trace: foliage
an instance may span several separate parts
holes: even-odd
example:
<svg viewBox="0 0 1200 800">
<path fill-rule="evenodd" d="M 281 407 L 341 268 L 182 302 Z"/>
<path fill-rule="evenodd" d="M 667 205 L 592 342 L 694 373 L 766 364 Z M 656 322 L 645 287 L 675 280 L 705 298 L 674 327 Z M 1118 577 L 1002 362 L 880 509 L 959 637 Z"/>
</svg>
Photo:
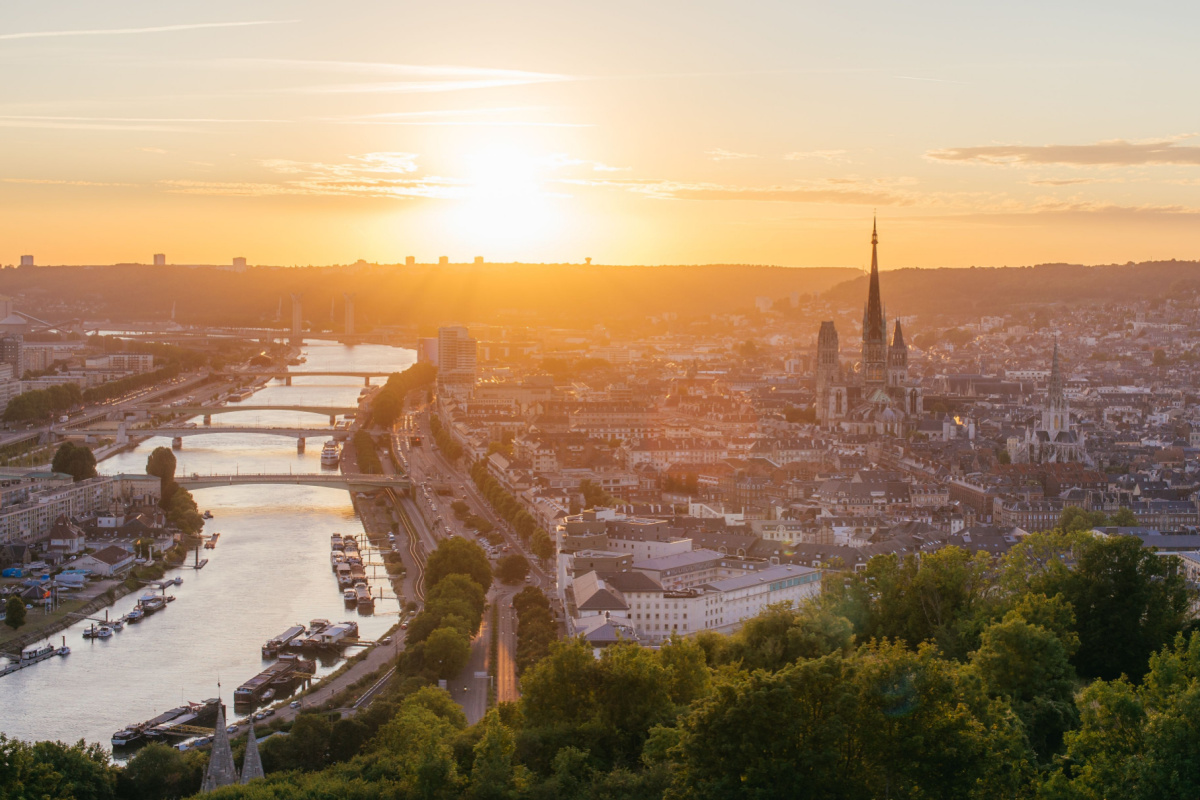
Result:
<svg viewBox="0 0 1200 800">
<path fill-rule="evenodd" d="M 55 453 L 52 463 L 52 471 L 71 475 L 76 482 L 95 477 L 97 474 L 95 458 L 90 448 L 85 445 L 76 445 L 69 441 L 62 443 Z"/>
<path fill-rule="evenodd" d="M 432 592 L 439 582 L 447 576 L 458 573 L 467 575 L 486 591 L 492 586 L 492 576 L 490 564 L 482 548 L 477 544 L 460 537 L 454 537 L 440 542 L 437 548 L 427 559 L 425 574 L 426 589 L 427 593 Z"/>
<path fill-rule="evenodd" d="M 146 473 L 160 478 L 160 505 L 165 508 L 169 507 L 169 502 L 177 487 L 174 477 L 177 465 L 176 457 L 170 448 L 160 446 L 155 448 L 148 457 L 146 467 Z"/>
<path fill-rule="evenodd" d="M 84 395 L 79 386 L 72 383 L 64 383 L 41 389 L 27 391 L 17 395 L 10 400 L 5 408 L 2 418 L 4 422 L 16 422 L 47 421 L 52 417 L 68 411 L 82 404 Z"/>
<path fill-rule="evenodd" d="M 18 595 L 10 595 L 5 604 L 5 624 L 14 630 L 17 630 L 25 624 L 27 612 L 24 601 Z"/>
<path fill-rule="evenodd" d="M 587 479 L 583 479 L 580 484 L 579 490 L 583 498 L 584 508 L 606 507 L 610 507 L 619 503 L 618 499 L 610 494 L 600 486 Z"/>
<path fill-rule="evenodd" d="M 120 775 L 118 785 L 119 796 L 144 800 L 168 800 L 193 794 L 199 790 L 203 774 L 203 762 L 199 760 L 200 753 L 183 754 L 171 746 L 155 742 L 139 750 L 127 763 Z"/>
<path fill-rule="evenodd" d="M 133 391 L 162 383 L 177 377 L 182 371 L 181 365 L 173 363 L 153 371 L 132 375 L 85 389 L 82 393 L 82 400 L 87 403 L 96 403 L 125 395 Z M 200 365 L 194 363 L 193 368 Z"/>
<path fill-rule="evenodd" d="M 452 462 L 457 461 L 464 453 L 461 446 L 444 427 L 436 414 L 430 414 L 430 426 L 435 442 L 444 455 Z"/>
<path fill-rule="evenodd" d="M 168 523 L 189 536 L 197 536 L 203 528 L 204 522 L 193 496 L 186 488 L 173 484 L 174 488 L 166 505 L 166 515 Z"/>
<path fill-rule="evenodd" d="M 509 523 L 523 541 L 529 542 L 538 527 L 535 519 L 516 498 L 503 488 L 493 475 L 488 471 L 486 461 L 481 459 L 473 464 L 470 469 L 470 474 L 480 492 L 500 517 Z"/>
<path fill-rule="evenodd" d="M 375 448 L 375 444 L 370 434 L 361 429 L 354 433 L 353 443 L 358 472 L 365 474 L 383 474 L 383 468 Z"/>
<path fill-rule="evenodd" d="M 107 800 L 115 797 L 117 771 L 110 763 L 107 753 L 98 745 L 89 745 L 82 741 L 74 745 L 48 741 L 31 744 L 8 738 L 0 732 L 0 796 L 8 800 L 41 800 L 46 797 L 55 800 Z"/>
<path fill-rule="evenodd" d="M 513 606 L 517 614 L 517 642 L 515 659 L 518 674 L 524 673 L 529 667 L 542 659 L 549 651 L 551 644 L 557 639 L 558 627 L 552 615 L 549 602 L 544 593 L 537 587 L 527 586 L 513 598 Z"/>
<path fill-rule="evenodd" d="M 391 429 L 403 411 L 406 397 L 410 391 L 431 385 L 436 378 L 436 368 L 431 364 L 420 362 L 412 365 L 402 372 L 390 375 L 384 386 L 375 394 L 371 407 L 372 421 L 378 426 Z"/>
<path fill-rule="evenodd" d="M 502 583 L 515 584 L 525 580 L 529 573 L 530 566 L 526 558 L 518 553 L 503 556 L 498 562 L 496 575 Z"/>
</svg>

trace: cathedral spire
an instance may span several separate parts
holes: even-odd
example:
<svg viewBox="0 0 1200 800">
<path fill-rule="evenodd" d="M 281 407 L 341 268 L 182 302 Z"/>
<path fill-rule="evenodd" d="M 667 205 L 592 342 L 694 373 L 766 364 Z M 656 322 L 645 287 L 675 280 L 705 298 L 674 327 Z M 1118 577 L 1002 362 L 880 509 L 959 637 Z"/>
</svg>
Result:
<svg viewBox="0 0 1200 800">
<path fill-rule="evenodd" d="M 247 738 L 247 745 L 244 757 L 240 783 L 245 784 L 254 779 L 264 777 L 264 772 L 257 744 L 256 734 L 252 720 Z"/>
<path fill-rule="evenodd" d="M 1064 388 L 1060 368 L 1058 344 L 1056 335 L 1054 343 L 1051 370 L 1048 387 L 1048 406 L 1053 409 L 1060 409 L 1064 404 Z"/>
<path fill-rule="evenodd" d="M 877 248 L 878 240 L 876 223 L 873 219 L 871 266 L 869 288 L 869 294 L 864 316 L 864 323 L 863 336 L 864 342 L 871 341 L 886 342 L 886 326 L 884 320 L 879 282 Z"/>
</svg>

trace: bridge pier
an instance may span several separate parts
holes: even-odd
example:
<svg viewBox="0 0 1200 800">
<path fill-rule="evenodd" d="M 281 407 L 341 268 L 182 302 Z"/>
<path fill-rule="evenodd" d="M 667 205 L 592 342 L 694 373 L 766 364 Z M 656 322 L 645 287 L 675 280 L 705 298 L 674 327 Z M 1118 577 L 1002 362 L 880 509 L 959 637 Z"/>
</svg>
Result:
<svg viewBox="0 0 1200 800">
<path fill-rule="evenodd" d="M 285 377 L 285 386 L 291 386 L 292 384 L 292 378 L 290 375 Z"/>
<path fill-rule="evenodd" d="M 116 443 L 119 445 L 123 445 L 128 444 L 129 440 L 125 421 L 121 420 L 118 424 Z"/>
<path fill-rule="evenodd" d="M 299 437 L 297 441 L 297 452 L 303 454 L 305 450 L 306 441 L 304 437 Z"/>
<path fill-rule="evenodd" d="M 182 450 L 183 439 L 180 435 L 172 439 L 172 450 Z"/>
<path fill-rule="evenodd" d="M 337 417 L 334 413 L 329 416 L 329 424 L 331 427 L 335 426 L 337 421 Z"/>
<path fill-rule="evenodd" d="M 371 386 L 371 380 L 370 376 L 366 376 L 365 378 L 364 376 L 364 386 Z"/>
<path fill-rule="evenodd" d="M 205 414 L 203 417 L 203 424 L 206 426 L 210 426 L 212 422 L 212 414 Z"/>
</svg>

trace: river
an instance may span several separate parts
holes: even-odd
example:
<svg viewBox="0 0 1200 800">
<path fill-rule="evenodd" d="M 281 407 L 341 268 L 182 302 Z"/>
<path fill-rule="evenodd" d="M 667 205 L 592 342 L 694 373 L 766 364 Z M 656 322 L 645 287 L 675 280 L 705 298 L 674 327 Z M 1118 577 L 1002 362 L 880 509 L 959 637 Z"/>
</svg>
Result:
<svg viewBox="0 0 1200 800">
<path fill-rule="evenodd" d="M 386 591 L 373 616 L 361 616 L 344 604 L 328 559 L 330 533 L 363 534 L 347 490 L 296 486 L 235 486 L 194 491 L 200 510 L 212 510 L 204 532 L 222 534 L 215 549 L 201 551 L 210 563 L 202 570 L 180 569 L 167 573 L 183 577 L 183 585 L 167 590 L 178 598 L 158 613 L 104 641 L 82 639 L 83 621 L 53 637 L 58 644 L 64 634 L 72 653 L 0 678 L 0 731 L 15 739 L 99 742 L 107 748 L 112 732 L 190 700 L 200 701 L 220 694 L 232 710 L 233 689 L 266 667 L 259 654 L 262 643 L 292 625 L 319 618 L 358 621 L 361 639 L 375 640 L 397 621 L 398 605 L 378 565 L 379 581 L 371 580 L 372 592 Z M 177 474 L 321 472 L 320 451 L 326 438 L 308 439 L 305 453 L 297 453 L 296 439 L 264 435 L 215 434 L 186 437 L 177 455 Z M 294 372 L 331 370 L 400 371 L 415 362 L 415 351 L 376 345 L 347 346 L 314 342 L 302 350 L 307 362 L 291 368 Z M 354 405 L 364 382 L 353 377 L 294 378 L 292 387 L 273 381 L 244 402 L 259 405 Z M 289 411 L 249 412 L 216 415 L 213 424 L 326 426 L 328 417 Z M 147 456 L 157 446 L 170 446 L 170 440 L 155 437 L 98 465 L 101 474 L 144 473 Z M 140 591 L 118 600 L 108 611 L 118 617 L 133 609 Z M 332 660 L 318 665 L 319 676 L 335 670 Z"/>
</svg>

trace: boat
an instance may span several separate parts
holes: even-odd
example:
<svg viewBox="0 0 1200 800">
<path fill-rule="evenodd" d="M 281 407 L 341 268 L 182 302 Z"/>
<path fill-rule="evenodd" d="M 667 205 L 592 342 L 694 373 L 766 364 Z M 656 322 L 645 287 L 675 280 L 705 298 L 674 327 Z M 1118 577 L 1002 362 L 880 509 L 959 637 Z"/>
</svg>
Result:
<svg viewBox="0 0 1200 800">
<path fill-rule="evenodd" d="M 373 613 L 375 601 L 366 583 L 360 582 L 355 586 L 357 611 L 361 614 L 364 613 Z"/>
<path fill-rule="evenodd" d="M 206 510 L 203 514 L 202 517 L 203 519 L 208 520 L 213 518 L 213 516 L 210 510 Z"/>
<path fill-rule="evenodd" d="M 84 638 L 89 639 L 94 639 L 99 638 L 97 625 L 93 624 L 84 630 L 82 634 Z"/>
<path fill-rule="evenodd" d="M 146 616 L 156 612 L 165 607 L 166 601 L 163 597 L 156 595 L 144 595 L 139 600 L 138 605 Z"/>
<path fill-rule="evenodd" d="M 211 698 L 202 703 L 191 703 L 171 709 L 144 722 L 130 725 L 113 734 L 111 741 L 114 748 L 130 747 L 145 740 L 159 741 L 167 737 L 188 737 L 192 735 L 194 727 L 211 726 L 216 719 L 217 709 L 221 704 L 219 699 Z"/>
<path fill-rule="evenodd" d="M 113 631 L 119 632 L 123 630 L 124 624 L 124 619 L 117 619 L 111 623 L 109 627 L 111 627 Z"/>
<path fill-rule="evenodd" d="M 340 461 L 340 449 L 335 441 L 330 440 L 325 443 L 321 453 L 321 465 L 325 467 L 337 467 Z"/>
<path fill-rule="evenodd" d="M 94 634 L 94 638 L 107 639 L 113 635 L 113 629 L 107 626 L 102 626 L 96 630 Z"/>
<path fill-rule="evenodd" d="M 293 643 L 297 638 L 305 633 L 305 626 L 297 624 L 289 628 L 279 635 L 267 641 L 261 648 L 262 657 L 266 659 L 273 658 L 283 649 Z"/>
<path fill-rule="evenodd" d="M 57 652 L 56 648 L 51 644 L 48 643 L 41 647 L 25 650 L 21 652 L 21 661 L 30 661 L 46 657 Z"/>
<path fill-rule="evenodd" d="M 141 609 L 136 607 L 125 616 L 128 623 L 135 623 L 139 622 L 144 618 L 145 614 Z"/>
<path fill-rule="evenodd" d="M 342 536 L 338 533 L 331 534 L 331 550 L 338 551 L 343 550 L 344 544 Z"/>
<path fill-rule="evenodd" d="M 275 688 L 269 688 L 262 694 L 261 698 L 262 702 L 269 702 L 273 700 L 275 696 Z"/>
<path fill-rule="evenodd" d="M 355 589 L 351 588 L 348 588 L 343 591 L 343 596 L 346 606 L 354 606 L 357 602 L 357 595 Z"/>
<path fill-rule="evenodd" d="M 260 673 L 237 688 L 234 693 L 235 704 L 239 706 L 253 705 L 263 700 L 267 691 L 277 687 L 291 688 L 297 682 L 309 679 L 315 673 L 316 663 L 295 654 L 281 654 L 278 660 L 270 665 Z"/>
</svg>

